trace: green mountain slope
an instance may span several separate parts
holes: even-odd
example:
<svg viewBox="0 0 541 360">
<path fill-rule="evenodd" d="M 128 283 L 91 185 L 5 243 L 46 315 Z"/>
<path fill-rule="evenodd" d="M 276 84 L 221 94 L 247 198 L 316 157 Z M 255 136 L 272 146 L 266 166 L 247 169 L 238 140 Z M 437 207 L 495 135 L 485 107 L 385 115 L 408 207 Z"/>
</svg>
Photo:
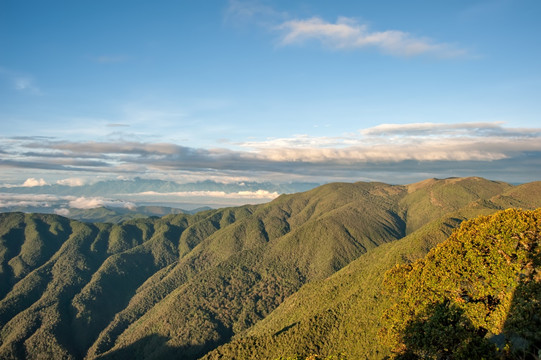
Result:
<svg viewBox="0 0 541 360">
<path fill-rule="evenodd" d="M 212 235 L 201 243 L 160 282 L 153 287 L 172 292 L 123 333 L 108 356 L 113 356 L 116 350 L 129 347 L 133 349 L 132 356 L 139 354 L 151 354 L 157 358 L 180 353 L 185 358 L 196 357 L 206 350 L 226 341 L 234 334 L 247 328 L 265 316 L 282 301 L 298 289 L 305 282 L 326 277 L 366 251 L 384 242 L 395 240 L 403 235 L 403 224 L 388 208 L 393 205 L 392 198 L 399 195 L 403 190 L 382 184 L 331 184 L 303 194 L 283 196 L 274 202 L 257 208 L 252 215 Z M 157 351 L 152 352 L 153 342 L 144 340 L 154 334 L 169 339 L 170 347 L 167 354 Z M 188 283 L 179 274 L 193 273 L 200 270 Z M 206 334 L 200 340 L 192 331 L 193 327 Z M 161 286 L 164 281 L 170 282 L 167 286 Z M 170 277 L 178 280 L 172 283 Z M 145 290 L 155 292 L 153 288 Z"/>
<path fill-rule="evenodd" d="M 338 344 L 358 355 L 381 353 L 373 336 L 378 309 L 385 302 L 378 297 L 380 275 L 396 262 L 410 261 L 422 256 L 464 219 L 510 206 L 532 207 L 541 205 L 538 182 L 517 187 L 477 178 L 433 180 L 407 186 L 393 186 L 380 183 L 330 184 L 302 193 L 282 196 L 267 204 L 205 211 L 195 214 L 168 215 L 162 218 L 135 219 L 117 224 L 82 223 L 57 216 L 13 213 L 0 215 L 0 358 L 159 358 L 174 356 L 185 359 L 196 359 L 217 348 L 208 358 L 219 358 L 219 353 L 244 354 L 239 348 L 253 349 L 255 345 L 265 343 L 267 358 L 283 355 L 283 348 L 294 354 L 331 353 L 340 350 Z M 353 344 L 353 334 L 372 345 L 360 349 Z M 322 333 L 312 341 L 306 340 L 318 326 Z"/>
<path fill-rule="evenodd" d="M 460 222 L 460 218 L 452 217 L 444 220 L 438 220 L 399 241 L 383 245 L 363 255 L 346 267 L 327 279 L 308 284 L 288 299 L 270 315 L 234 340 L 207 355 L 204 359 L 275 359 L 281 356 L 297 356 L 306 357 L 312 354 L 331 355 L 347 354 L 351 359 L 380 358 L 388 351 L 380 342 L 377 336 L 380 325 L 380 317 L 387 304 L 384 297 L 380 295 L 383 273 L 396 263 L 417 258 L 425 254 L 425 249 L 445 239 Z"/>
<path fill-rule="evenodd" d="M 392 305 L 385 310 L 383 318 L 382 338 L 393 347 L 393 358 L 401 359 L 412 358 L 536 358 L 541 350 L 541 209 L 530 211 L 510 209 L 489 216 L 482 216 L 463 223 L 446 241 L 434 248 L 423 258 L 411 264 L 394 267 L 385 274 L 384 285 Z"/>
<path fill-rule="evenodd" d="M 508 190 L 495 197 L 497 205 L 489 201 L 480 201 L 486 206 L 481 206 L 478 199 L 464 208 L 447 215 L 430 223 L 399 241 L 383 245 L 361 256 L 346 267 L 325 280 L 309 283 L 281 304 L 274 312 L 251 328 L 237 336 L 233 341 L 220 347 L 203 358 L 206 359 L 276 359 L 282 356 L 299 356 L 303 358 L 312 354 L 333 355 L 347 354 L 349 359 L 377 359 L 389 354 L 390 348 L 382 342 L 378 335 L 379 330 L 382 326 L 381 319 L 384 310 L 389 307 L 390 303 L 386 296 L 382 295 L 382 282 L 384 273 L 396 264 L 408 263 L 422 257 L 437 244 L 445 240 L 456 227 L 464 220 L 513 206 L 528 208 L 540 207 L 541 195 L 538 191 L 540 183 L 531 183 L 512 188 L 505 186 Z"/>
</svg>

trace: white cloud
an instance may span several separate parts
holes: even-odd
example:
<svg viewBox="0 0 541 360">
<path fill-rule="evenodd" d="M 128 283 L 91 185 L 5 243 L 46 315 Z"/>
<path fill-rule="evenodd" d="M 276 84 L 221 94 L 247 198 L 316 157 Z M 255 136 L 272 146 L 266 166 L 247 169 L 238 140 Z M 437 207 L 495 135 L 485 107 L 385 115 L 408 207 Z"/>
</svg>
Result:
<svg viewBox="0 0 541 360">
<path fill-rule="evenodd" d="M 439 43 L 424 37 L 417 37 L 406 32 L 396 30 L 376 31 L 370 31 L 367 25 L 360 24 L 353 19 L 345 17 L 339 17 L 336 23 L 329 23 L 318 17 L 313 17 L 309 19 L 286 21 L 275 28 L 284 32 L 281 41 L 282 45 L 300 44 L 310 40 L 317 40 L 327 47 L 335 49 L 356 49 L 370 47 L 376 48 L 385 53 L 400 56 L 414 56 L 424 54 L 428 54 L 440 57 L 454 57 L 466 55 L 466 51 L 444 43 Z"/>
<path fill-rule="evenodd" d="M 457 123 L 453 124 L 437 123 L 425 123 L 393 124 L 383 124 L 370 128 L 361 130 L 362 135 L 369 135 L 384 136 L 393 134 L 413 136 L 415 135 L 430 136 L 441 136 L 442 134 L 453 135 L 479 135 L 479 133 L 495 132 L 502 133 L 506 131 L 502 126 L 503 122 L 477 123 Z"/>
<path fill-rule="evenodd" d="M 267 148 L 258 152 L 258 159 L 276 162 L 287 162 L 327 163 L 331 166 L 333 161 L 342 164 L 352 164 L 382 162 L 397 162 L 409 160 L 426 161 L 435 161 L 439 160 L 450 161 L 489 161 L 507 158 L 505 151 L 506 143 L 499 143 L 504 147 L 501 148 L 495 144 L 475 144 L 471 141 L 459 140 L 441 142 L 437 140 L 416 142 L 408 141 L 400 144 L 382 143 L 374 143 L 370 145 L 359 145 L 339 149 L 335 148 L 324 149 L 320 148 Z"/>
<path fill-rule="evenodd" d="M 63 216 L 69 216 L 70 212 L 69 209 L 65 208 L 58 208 L 60 209 L 55 209 L 54 212 L 55 214 Z"/>
<path fill-rule="evenodd" d="M 57 181 L 56 183 L 60 185 L 64 185 L 74 187 L 78 186 L 82 186 L 86 183 L 85 182 L 83 179 L 79 178 L 65 178 L 67 179 L 62 179 Z"/>
<path fill-rule="evenodd" d="M 90 209 L 99 207 L 103 206 L 103 199 L 99 198 L 93 198 L 79 197 L 69 202 L 69 206 L 72 208 L 83 209 Z"/>
<path fill-rule="evenodd" d="M 356 134 L 339 137 L 315 137 L 300 135 L 288 138 L 271 139 L 259 142 L 248 142 L 239 144 L 257 159 L 276 162 L 301 162 L 328 163 L 331 167 L 333 162 L 344 164 L 388 162 L 392 163 L 409 160 L 426 161 L 489 161 L 505 159 L 525 151 L 541 151 L 541 129 L 522 129 L 506 128 L 499 122 L 491 123 L 462 123 L 448 124 L 426 123 L 400 124 L 384 124 L 361 130 Z"/>
<path fill-rule="evenodd" d="M 355 138 L 343 136 L 339 137 L 313 137 L 305 134 L 301 134 L 286 138 L 273 138 L 262 141 L 252 141 L 240 143 L 239 145 L 246 148 L 268 149 L 285 148 L 307 148 L 311 147 L 316 148 L 342 147 L 351 144 L 357 144 L 358 142 Z"/>
<path fill-rule="evenodd" d="M 260 1 L 254 0 L 245 1 L 235 0 L 230 0 L 223 17 L 227 22 L 237 25 L 249 22 L 270 30 L 281 32 L 280 44 L 285 46 L 304 43 L 311 40 L 319 41 L 325 47 L 338 50 L 367 48 L 371 47 L 380 50 L 381 52 L 397 56 L 415 56 L 425 54 L 443 58 L 459 57 L 467 55 L 467 51 L 450 44 L 435 41 L 427 37 L 416 36 L 405 31 L 395 30 L 374 31 L 364 24 L 360 24 L 356 19 L 340 16 L 334 24 L 316 16 L 304 19 L 294 19 L 286 12 L 280 12 Z"/>
<path fill-rule="evenodd" d="M 22 194 L 0 193 L 0 208 L 5 207 L 30 206 L 41 207 L 59 207 L 60 205 L 59 211 L 64 212 L 66 207 L 81 209 L 90 209 L 100 207 L 119 207 L 132 209 L 137 206 L 133 203 L 128 201 L 107 199 L 100 197 L 77 197 L 69 195 L 64 196 L 60 196 L 49 194 Z M 66 216 L 62 213 L 58 214 Z"/>
<path fill-rule="evenodd" d="M 41 90 L 39 88 L 35 83 L 35 80 L 31 76 L 14 71 L 6 68 L 0 67 L 0 74 L 7 79 L 7 81 L 11 82 L 15 90 L 23 92 L 27 92 L 38 95 L 41 94 Z"/>
<path fill-rule="evenodd" d="M 31 201 L 6 201 L 0 200 L 0 208 L 15 207 L 48 207 L 52 206 L 50 204 L 45 202 Z"/>
<path fill-rule="evenodd" d="M 280 195 L 276 192 L 270 192 L 266 190 L 258 190 L 254 192 L 250 191 L 240 191 L 236 193 L 236 196 L 243 198 L 245 197 L 263 199 L 273 199 L 279 196 Z"/>
<path fill-rule="evenodd" d="M 79 197 L 74 199 L 69 202 L 69 207 L 73 208 L 82 209 L 89 209 L 101 207 L 121 207 L 131 209 L 135 208 L 135 204 L 130 202 L 126 202 L 119 200 L 110 200 L 99 197 Z"/>
<path fill-rule="evenodd" d="M 40 180 L 33 178 L 28 178 L 22 185 L 22 187 L 32 187 L 43 186 L 48 185 L 44 179 L 42 178 L 38 179 Z"/>
<path fill-rule="evenodd" d="M 48 194 L 20 194 L 4 193 L 0 193 L 0 208 L 11 207 L 23 207 L 27 206 L 40 207 L 49 207 L 53 205 L 58 202 L 61 198 L 57 196 Z"/>
<path fill-rule="evenodd" d="M 0 200 L 5 201 L 29 201 L 48 202 L 52 202 L 60 200 L 63 198 L 68 198 L 70 197 L 62 197 L 50 194 L 22 194 L 4 193 L 0 193 Z"/>
<path fill-rule="evenodd" d="M 266 190 L 258 190 L 256 191 L 243 191 L 228 193 L 221 191 L 194 191 L 174 192 L 170 192 L 164 193 L 153 191 L 149 191 L 133 194 L 129 194 L 127 195 L 134 196 L 179 197 L 208 197 L 230 199 L 273 199 L 279 196 L 280 194 L 276 192 L 270 192 Z"/>
</svg>

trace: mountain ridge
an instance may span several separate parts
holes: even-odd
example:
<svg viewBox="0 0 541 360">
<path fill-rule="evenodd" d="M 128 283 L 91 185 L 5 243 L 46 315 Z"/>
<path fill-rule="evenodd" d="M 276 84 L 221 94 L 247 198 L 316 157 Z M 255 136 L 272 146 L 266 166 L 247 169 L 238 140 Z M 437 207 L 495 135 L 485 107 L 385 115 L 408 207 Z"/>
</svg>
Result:
<svg viewBox="0 0 541 360">
<path fill-rule="evenodd" d="M 419 237 L 416 251 L 420 254 L 428 250 L 463 219 L 510 206 L 541 206 L 540 182 L 517 186 L 478 178 L 462 178 L 430 181 L 408 185 L 391 185 L 380 183 L 342 183 L 328 184 L 302 193 L 283 195 L 268 203 L 143 219 L 130 220 L 115 224 L 83 223 L 52 215 L 0 214 L 0 283 L 5 293 L 0 293 L 0 357 L 33 358 L 40 354 L 60 355 L 74 359 L 181 356 L 187 359 L 196 359 L 214 349 L 219 355 L 220 345 L 236 344 L 244 333 L 259 336 L 258 328 L 270 324 L 300 289 L 326 281 L 361 259 L 367 258 L 399 243 L 400 238 Z M 425 227 L 438 222 L 444 227 L 435 226 L 438 240 L 429 240 Z M 408 257 L 406 244 L 396 260 L 404 262 Z M 282 324 L 281 335 L 297 329 L 289 324 Z M 45 247 L 54 236 L 58 241 L 54 247 Z"/>
</svg>

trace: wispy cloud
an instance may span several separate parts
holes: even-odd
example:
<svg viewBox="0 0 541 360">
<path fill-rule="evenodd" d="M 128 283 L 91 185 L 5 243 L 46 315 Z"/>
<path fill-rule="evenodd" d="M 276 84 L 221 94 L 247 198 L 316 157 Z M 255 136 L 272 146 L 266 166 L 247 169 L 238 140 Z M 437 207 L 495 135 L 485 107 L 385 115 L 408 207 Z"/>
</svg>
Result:
<svg viewBox="0 0 541 360">
<path fill-rule="evenodd" d="M 31 75 L 25 74 L 2 67 L 0 67 L 0 76 L 9 81 L 14 89 L 21 92 L 24 92 L 36 95 L 40 95 L 43 93 L 37 85 L 35 79 Z"/>
<path fill-rule="evenodd" d="M 16 90 L 23 91 L 29 91 L 35 93 L 40 93 L 39 89 L 35 84 L 33 79 L 29 77 L 15 77 L 13 80 L 15 87 Z"/>
<path fill-rule="evenodd" d="M 269 27 L 274 26 L 277 22 L 282 21 L 288 16 L 286 12 L 281 12 L 270 6 L 256 0 L 243 1 L 237 0 L 230 0 L 224 14 L 224 20 L 229 23 L 236 25 L 246 23 L 255 23 L 260 26 L 264 26 Z"/>
<path fill-rule="evenodd" d="M 397 56 L 413 56 L 426 54 L 443 58 L 464 56 L 467 52 L 463 49 L 458 48 L 449 44 L 437 42 L 426 37 L 419 37 L 403 31 L 395 30 L 373 31 L 367 25 L 359 23 L 355 20 L 347 17 L 339 17 L 335 23 L 328 22 L 318 17 L 314 17 L 307 19 L 299 19 L 286 21 L 275 28 L 283 33 L 280 42 L 284 46 L 304 43 L 311 40 L 319 41 L 325 47 L 340 50 L 370 48 L 375 48 L 385 53 Z"/>
<path fill-rule="evenodd" d="M 468 55 L 468 51 L 456 45 L 434 40 L 427 36 L 417 35 L 399 29 L 373 30 L 366 24 L 361 23 L 354 18 L 343 16 L 337 18 L 336 22 L 329 22 L 318 16 L 314 16 L 307 18 L 295 18 L 290 14 L 278 10 L 260 1 L 254 0 L 247 1 L 237 0 L 230 0 L 224 14 L 224 20 L 228 23 L 236 25 L 243 24 L 253 24 L 269 31 L 280 33 L 279 44 L 283 46 L 301 45 L 311 41 L 316 42 L 327 48 L 335 50 L 346 50 L 375 49 L 380 52 L 394 56 L 407 57 L 425 55 L 442 58 L 449 58 L 462 57 Z"/>
<path fill-rule="evenodd" d="M 480 123 L 472 122 L 470 123 L 457 123 L 453 124 L 437 123 L 420 123 L 398 124 L 383 124 L 370 128 L 361 131 L 362 134 L 368 136 L 388 136 L 392 135 L 407 136 L 426 136 L 430 137 L 453 136 L 484 137 L 489 136 L 510 137 L 514 136 L 523 137 L 536 137 L 541 136 L 541 128 L 505 128 L 503 122 L 484 122 Z"/>
<path fill-rule="evenodd" d="M 109 64 L 126 62 L 128 59 L 128 57 L 124 55 L 101 55 L 93 58 L 92 59 L 96 62 L 102 64 Z"/>
</svg>

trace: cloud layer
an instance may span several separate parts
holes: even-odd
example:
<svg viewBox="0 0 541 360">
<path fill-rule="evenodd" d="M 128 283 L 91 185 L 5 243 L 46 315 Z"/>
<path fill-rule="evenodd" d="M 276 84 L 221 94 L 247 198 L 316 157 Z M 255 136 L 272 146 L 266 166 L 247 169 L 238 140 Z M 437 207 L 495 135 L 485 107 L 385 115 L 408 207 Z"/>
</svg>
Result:
<svg viewBox="0 0 541 360">
<path fill-rule="evenodd" d="M 75 142 L 37 138 L 10 139 L 11 147 L 4 147 L 0 168 L 52 169 L 64 172 L 73 179 L 61 181 L 66 184 L 78 184 L 77 176 L 71 176 L 78 171 L 135 175 L 157 172 L 206 172 L 227 171 L 237 176 L 248 173 L 268 172 L 303 176 L 316 174 L 327 175 L 370 173 L 376 171 L 402 171 L 414 161 L 416 170 L 426 173 L 436 172 L 442 169 L 478 169 L 478 171 L 507 172 L 510 167 L 539 177 L 541 153 L 541 128 L 507 128 L 501 123 L 415 123 L 411 124 L 384 124 L 337 137 L 316 137 L 302 135 L 286 138 L 267 139 L 234 144 L 229 148 L 193 148 L 171 143 L 117 142 Z M 44 185 L 44 180 L 32 178 L 25 181 L 25 186 Z M 532 170 L 532 164 L 538 166 Z M 452 175 L 462 176 L 458 172 Z"/>
<path fill-rule="evenodd" d="M 172 192 L 165 192 L 167 193 L 153 191 L 149 191 L 133 194 L 126 194 L 127 196 L 138 197 L 165 197 L 169 198 L 173 197 L 184 198 L 209 198 L 232 199 L 240 199 L 263 200 L 272 200 L 279 196 L 280 194 L 276 192 L 270 192 L 266 190 L 259 190 L 255 191 L 243 191 L 235 192 L 213 191 L 194 191 Z"/>
</svg>

